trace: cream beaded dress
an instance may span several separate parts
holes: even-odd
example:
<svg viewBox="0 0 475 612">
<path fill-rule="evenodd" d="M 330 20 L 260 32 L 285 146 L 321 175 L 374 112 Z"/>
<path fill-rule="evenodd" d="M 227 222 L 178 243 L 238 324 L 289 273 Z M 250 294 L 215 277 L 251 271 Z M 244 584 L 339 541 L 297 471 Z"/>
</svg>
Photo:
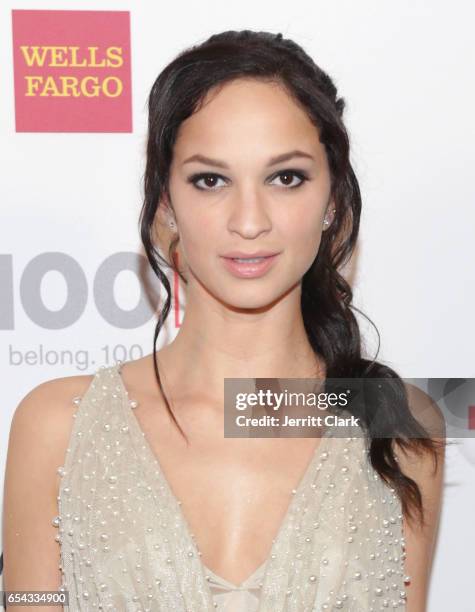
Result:
<svg viewBox="0 0 475 612">
<path fill-rule="evenodd" d="M 69 591 L 69 605 L 64 608 L 71 611 L 194 612 L 316 612 L 339 610 L 354 612 L 370 612 L 390 609 L 405 610 L 404 544 L 400 503 L 394 492 L 381 480 L 368 463 L 364 438 L 360 436 L 335 437 L 325 432 L 297 488 L 289 492 L 289 505 L 266 562 L 241 585 L 232 585 L 205 567 L 178 500 L 167 482 L 133 411 L 136 405 L 121 380 L 120 362 L 110 367 L 100 366 L 83 398 L 71 398 L 77 408 L 64 464 L 57 469 L 61 477 L 58 499 L 58 516 L 52 520 L 58 528 L 63 583 L 60 590 Z"/>
</svg>

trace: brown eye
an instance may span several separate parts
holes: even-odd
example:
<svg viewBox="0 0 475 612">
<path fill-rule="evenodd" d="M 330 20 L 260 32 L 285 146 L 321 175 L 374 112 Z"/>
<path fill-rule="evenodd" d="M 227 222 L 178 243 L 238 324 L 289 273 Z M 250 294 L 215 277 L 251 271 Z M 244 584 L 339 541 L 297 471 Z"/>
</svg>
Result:
<svg viewBox="0 0 475 612">
<path fill-rule="evenodd" d="M 203 178 L 204 183 L 206 186 L 211 188 L 216 186 L 217 180 L 215 176 L 210 175 Z"/>
<path fill-rule="evenodd" d="M 196 174 L 190 177 L 187 181 L 191 183 L 198 189 L 206 191 L 213 191 L 222 186 L 217 183 L 224 178 L 219 175 L 210 173 L 202 173 L 200 174 Z"/>
<path fill-rule="evenodd" d="M 291 189 L 297 188 L 303 184 L 308 178 L 304 173 L 291 170 L 284 170 L 273 176 L 275 179 L 279 179 L 280 186 L 288 187 Z M 298 182 L 294 182 L 295 177 L 300 180 Z"/>
<path fill-rule="evenodd" d="M 284 180 L 282 180 L 283 184 L 287 185 L 292 184 L 292 183 L 294 176 L 292 173 L 284 173 L 279 176 Z"/>
</svg>

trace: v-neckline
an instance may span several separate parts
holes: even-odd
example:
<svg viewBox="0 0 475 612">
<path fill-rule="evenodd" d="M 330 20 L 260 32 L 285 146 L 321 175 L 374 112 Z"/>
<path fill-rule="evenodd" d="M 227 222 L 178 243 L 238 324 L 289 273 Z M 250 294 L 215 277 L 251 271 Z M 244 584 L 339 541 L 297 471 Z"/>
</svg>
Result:
<svg viewBox="0 0 475 612">
<path fill-rule="evenodd" d="M 208 569 L 214 574 L 238 589 L 249 581 L 261 568 L 264 564 L 266 565 L 262 580 L 264 582 L 269 572 L 269 560 L 285 531 L 286 526 L 291 518 L 301 492 L 305 488 L 310 477 L 315 474 L 315 466 L 323 453 L 327 442 L 331 436 L 330 432 L 332 428 L 330 426 L 320 437 L 320 442 L 316 447 L 308 464 L 297 486 L 291 490 L 291 498 L 283 518 L 273 539 L 270 550 L 264 562 L 257 568 L 243 581 L 237 585 L 218 575 L 203 563 L 196 543 L 193 537 L 190 525 L 182 510 L 181 505 L 162 469 L 160 462 L 154 452 L 140 424 L 129 403 L 131 399 L 122 376 L 121 370 L 122 364 L 120 363 L 112 367 L 117 376 L 124 401 L 120 403 L 124 410 L 130 433 L 135 434 L 142 444 L 148 459 L 152 465 L 155 465 L 158 477 L 174 507 L 175 513 L 179 517 L 180 525 L 189 546 L 194 552 L 201 570 L 204 587 L 211 602 L 213 601 L 213 596 L 206 579 Z M 137 453 L 138 458 L 142 461 L 142 457 Z M 258 608 L 261 609 L 262 600 Z"/>
</svg>

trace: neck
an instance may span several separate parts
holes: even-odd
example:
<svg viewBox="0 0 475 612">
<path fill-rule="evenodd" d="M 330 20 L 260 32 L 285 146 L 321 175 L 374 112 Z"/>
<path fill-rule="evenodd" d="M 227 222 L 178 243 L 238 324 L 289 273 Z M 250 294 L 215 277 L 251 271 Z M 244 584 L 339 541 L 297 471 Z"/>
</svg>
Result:
<svg viewBox="0 0 475 612">
<path fill-rule="evenodd" d="M 300 305 L 300 286 L 267 309 L 245 310 L 229 309 L 215 300 L 193 299 L 193 293 L 187 301 L 184 319 L 174 340 L 159 353 L 158 360 L 163 366 L 166 379 L 173 387 L 186 387 L 187 393 L 203 392 L 204 387 L 209 396 L 222 397 L 223 378 L 299 378 L 324 376 L 324 366 L 321 358 L 316 356 L 305 331 Z"/>
</svg>

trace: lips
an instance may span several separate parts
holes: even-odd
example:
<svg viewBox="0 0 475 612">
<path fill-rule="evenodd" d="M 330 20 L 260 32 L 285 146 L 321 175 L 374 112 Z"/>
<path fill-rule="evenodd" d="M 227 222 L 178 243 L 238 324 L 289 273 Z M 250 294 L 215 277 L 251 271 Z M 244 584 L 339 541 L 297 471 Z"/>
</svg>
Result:
<svg viewBox="0 0 475 612">
<path fill-rule="evenodd" d="M 264 275 L 274 264 L 280 253 L 272 253 L 261 251 L 256 252 L 258 253 L 248 254 L 237 252 L 230 253 L 223 257 L 225 267 L 235 276 L 239 278 L 257 278 Z M 260 253 L 267 253 L 265 256 Z"/>
<path fill-rule="evenodd" d="M 259 250 L 254 252 L 250 253 L 239 251 L 234 251 L 226 253 L 222 257 L 233 259 L 249 259 L 263 257 L 269 257 L 273 256 L 278 253 L 274 251 L 264 250 Z"/>
</svg>

